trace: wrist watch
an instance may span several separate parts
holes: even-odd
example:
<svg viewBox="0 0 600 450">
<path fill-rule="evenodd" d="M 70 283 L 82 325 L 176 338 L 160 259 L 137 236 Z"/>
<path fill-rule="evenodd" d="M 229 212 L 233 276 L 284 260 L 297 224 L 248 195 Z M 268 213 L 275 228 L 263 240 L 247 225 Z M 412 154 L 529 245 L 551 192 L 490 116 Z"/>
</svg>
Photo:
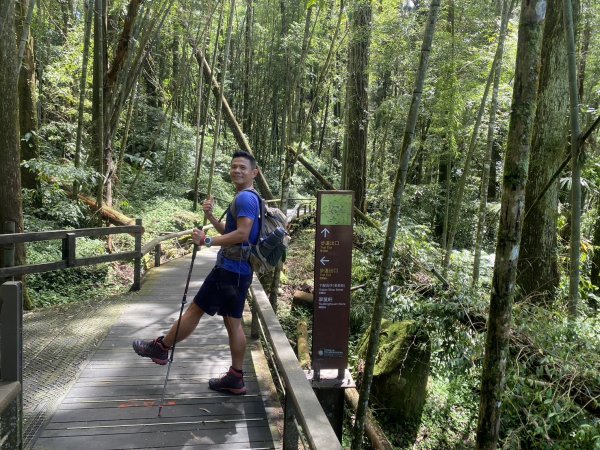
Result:
<svg viewBox="0 0 600 450">
<path fill-rule="evenodd" d="M 210 237 L 206 237 L 204 241 L 204 245 L 207 247 L 211 247 L 213 243 L 213 239 Z"/>
</svg>

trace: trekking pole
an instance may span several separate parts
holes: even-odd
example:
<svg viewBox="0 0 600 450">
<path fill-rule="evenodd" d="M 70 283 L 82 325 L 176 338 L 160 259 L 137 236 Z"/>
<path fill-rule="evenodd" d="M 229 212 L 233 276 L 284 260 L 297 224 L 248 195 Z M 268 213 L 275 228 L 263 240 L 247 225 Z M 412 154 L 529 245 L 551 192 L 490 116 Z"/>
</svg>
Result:
<svg viewBox="0 0 600 450">
<path fill-rule="evenodd" d="M 166 375 L 163 388 L 161 399 L 159 404 L 158 417 L 161 417 L 161 414 L 164 403 L 165 394 L 172 362 L 173 362 L 173 356 L 175 351 L 177 340 L 180 324 L 184 307 L 187 302 L 186 299 L 195 259 L 199 246 L 194 243 L 191 262 L 188 274 L 184 292 L 181 304 L 179 315 L 175 332 L 174 341 L 172 346 Z"/>
</svg>

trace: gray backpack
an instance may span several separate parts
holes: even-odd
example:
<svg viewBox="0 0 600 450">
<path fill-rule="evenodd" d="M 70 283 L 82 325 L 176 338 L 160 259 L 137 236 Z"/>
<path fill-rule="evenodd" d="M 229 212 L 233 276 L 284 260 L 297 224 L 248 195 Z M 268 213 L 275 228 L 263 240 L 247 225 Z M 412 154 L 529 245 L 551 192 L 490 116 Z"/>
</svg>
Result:
<svg viewBox="0 0 600 450">
<path fill-rule="evenodd" d="M 243 190 L 252 192 L 258 197 L 260 206 L 259 216 L 260 224 L 259 223 L 260 230 L 257 244 L 253 245 L 243 246 L 241 244 L 223 248 L 223 256 L 229 259 L 236 260 L 247 260 L 250 264 L 254 272 L 261 273 L 267 272 L 272 270 L 277 266 L 280 261 L 284 261 L 289 241 L 289 236 L 286 231 L 287 221 L 287 217 L 280 209 L 267 206 L 265 201 L 253 187 Z M 234 219 L 237 219 L 237 212 L 235 207 L 235 203 L 238 193 L 228 208 Z"/>
</svg>

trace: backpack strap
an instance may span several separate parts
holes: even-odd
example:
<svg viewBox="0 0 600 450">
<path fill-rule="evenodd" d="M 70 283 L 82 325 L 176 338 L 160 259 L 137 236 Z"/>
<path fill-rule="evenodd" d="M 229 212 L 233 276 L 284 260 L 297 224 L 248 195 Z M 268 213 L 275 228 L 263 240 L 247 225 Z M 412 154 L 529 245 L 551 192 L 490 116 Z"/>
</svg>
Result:
<svg viewBox="0 0 600 450">
<path fill-rule="evenodd" d="M 259 241 L 263 230 L 264 222 L 262 219 L 266 213 L 264 201 L 258 192 L 252 187 L 238 192 L 224 213 L 221 218 L 229 211 L 232 215 L 233 219 L 237 220 L 237 211 L 235 205 L 238 195 L 245 191 L 253 192 L 258 197 L 259 203 Z M 237 244 L 223 248 L 224 256 L 230 259 L 238 259 L 249 260 L 249 251 L 244 251 L 244 248 L 250 249 L 255 245 L 249 242 L 248 241 L 249 246 L 243 248 L 243 243 Z"/>
</svg>

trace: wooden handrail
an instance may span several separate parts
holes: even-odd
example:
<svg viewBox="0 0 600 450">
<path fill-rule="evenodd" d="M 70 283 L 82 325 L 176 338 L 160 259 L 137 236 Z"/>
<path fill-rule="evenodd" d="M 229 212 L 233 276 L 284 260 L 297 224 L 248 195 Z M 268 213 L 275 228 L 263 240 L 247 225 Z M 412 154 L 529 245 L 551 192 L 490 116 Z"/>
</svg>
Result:
<svg viewBox="0 0 600 450">
<path fill-rule="evenodd" d="M 294 421 L 301 427 L 311 450 L 343 450 L 331 425 L 294 353 L 263 288 L 255 276 L 250 289 L 250 293 L 253 301 L 253 322 L 257 317 L 264 326 L 265 338 L 272 349 L 276 365 L 285 383 L 285 402 L 284 449 L 298 448 L 298 433 L 295 428 Z"/>
<path fill-rule="evenodd" d="M 141 252 L 142 256 L 148 253 L 154 249 L 157 245 L 166 240 L 182 237 L 187 235 L 191 235 L 193 230 L 189 229 L 183 231 L 170 233 L 165 235 L 162 235 L 154 239 L 143 246 Z"/>
<path fill-rule="evenodd" d="M 120 226 L 96 228 L 91 228 L 67 230 L 57 230 L 41 232 L 14 233 L 4 234 L 0 234 L 0 245 L 5 245 L 15 243 L 20 243 L 35 242 L 49 240 L 56 240 L 66 238 L 68 234 L 73 234 L 77 237 L 94 237 L 126 233 L 131 234 L 144 233 L 143 227 L 139 225 L 129 225 L 127 226 Z"/>
<path fill-rule="evenodd" d="M 132 290 L 139 290 L 141 278 L 141 239 L 144 230 L 141 219 L 137 219 L 135 225 L 67 230 L 57 230 L 41 232 L 17 233 L 0 234 L 0 246 L 13 246 L 18 243 L 23 243 L 56 240 L 62 240 L 62 260 L 46 263 L 14 266 L 14 261 L 5 262 L 5 267 L 0 267 L 0 278 L 6 278 L 20 275 L 92 265 L 122 260 L 134 260 L 134 278 Z M 133 251 L 123 252 L 80 258 L 76 258 L 76 237 L 96 237 L 123 233 L 132 234 L 135 239 L 135 247 Z"/>
</svg>

